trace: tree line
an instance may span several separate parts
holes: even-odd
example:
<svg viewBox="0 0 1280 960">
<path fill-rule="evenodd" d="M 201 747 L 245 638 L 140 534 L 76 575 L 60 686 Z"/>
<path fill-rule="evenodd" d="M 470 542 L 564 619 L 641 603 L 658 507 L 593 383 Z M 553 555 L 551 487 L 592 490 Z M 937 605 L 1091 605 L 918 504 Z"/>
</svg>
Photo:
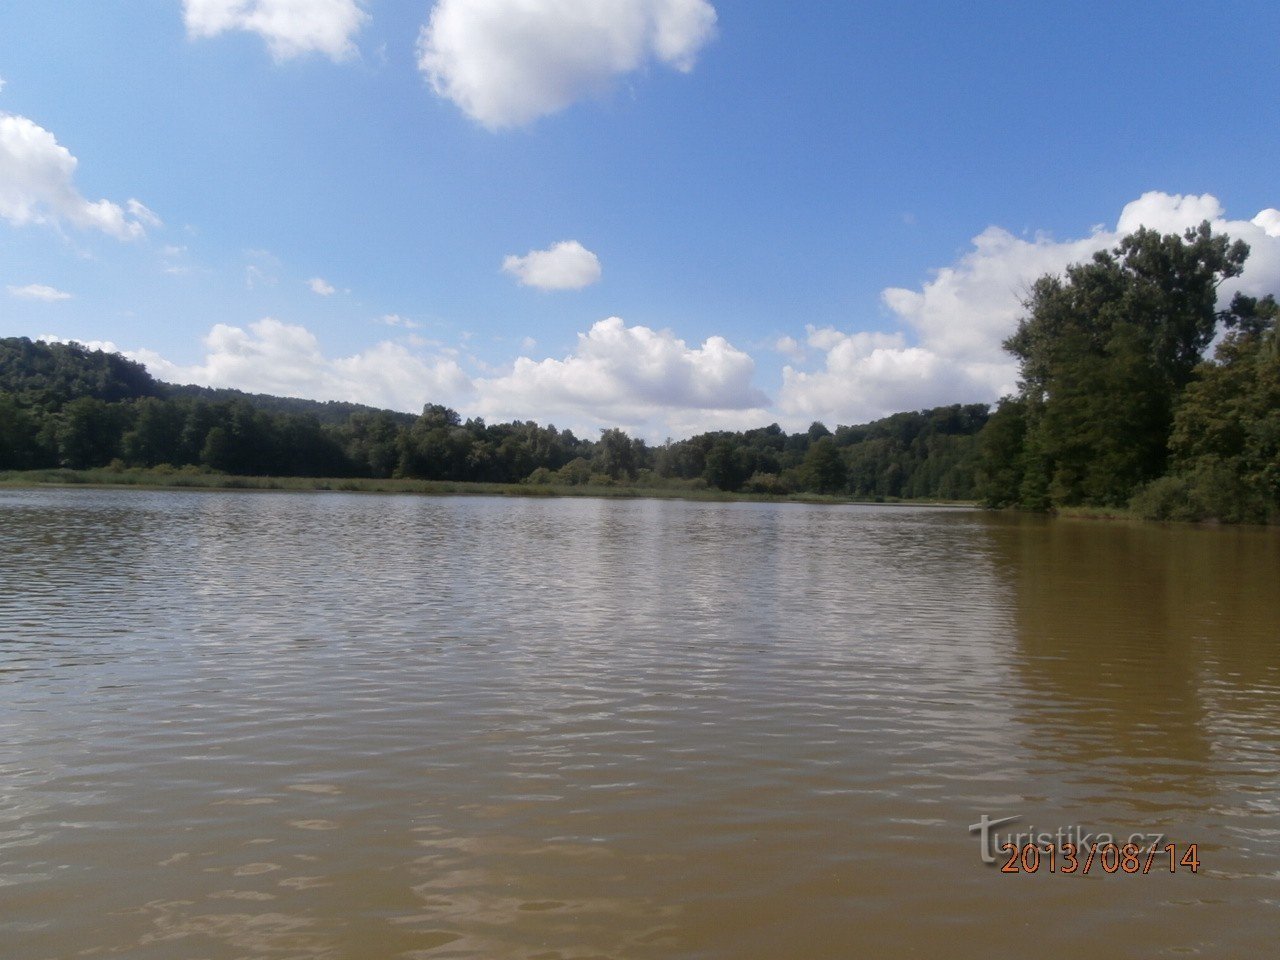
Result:
<svg viewBox="0 0 1280 960">
<path fill-rule="evenodd" d="M 952 406 L 893 416 L 867 425 L 829 428 L 816 422 L 803 432 L 789 434 L 776 424 L 749 431 L 718 431 L 653 446 L 616 428 L 589 439 L 531 421 L 490 424 L 431 403 L 417 416 L 352 404 L 328 403 L 162 383 L 130 359 L 77 345 L 0 339 L 0 469 L 127 467 L 196 468 L 241 475 L 403 478 L 501 483 L 662 485 L 774 494 L 816 493 L 878 498 L 973 498 L 978 435 L 988 416 L 987 404 Z"/>
<path fill-rule="evenodd" d="M 1220 310 L 1220 285 L 1242 273 L 1249 246 L 1213 233 L 1208 222 L 1179 236 L 1142 229 L 1085 262 L 1035 281 L 1024 301 L 1025 315 L 1004 346 L 1020 363 L 1019 391 L 994 405 L 971 404 L 900 413 L 866 424 L 788 433 L 776 424 L 747 431 L 715 431 L 654 446 L 615 427 L 592 439 L 530 421 L 490 424 L 431 403 L 417 416 L 346 403 L 327 403 L 161 383 L 128 358 L 71 344 L 50 344 L 18 338 L 0 339 L 0 469 L 123 466 L 200 469 L 242 475 L 403 478 L 504 483 L 704 487 L 763 494 L 817 493 L 868 499 L 979 500 L 987 506 L 1043 511 L 1067 508 L 1129 508 L 1150 519 L 1280 522 L 1280 347 L 1276 296 L 1238 296 Z"/>
</svg>

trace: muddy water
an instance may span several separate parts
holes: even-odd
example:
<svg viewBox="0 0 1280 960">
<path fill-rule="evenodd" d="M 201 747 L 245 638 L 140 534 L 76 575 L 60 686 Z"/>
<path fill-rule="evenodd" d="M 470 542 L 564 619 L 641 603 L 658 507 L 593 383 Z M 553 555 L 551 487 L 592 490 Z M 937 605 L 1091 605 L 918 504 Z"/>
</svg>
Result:
<svg viewBox="0 0 1280 960">
<path fill-rule="evenodd" d="M 1176 528 L 1006 518 L 953 510 L 673 502 L 39 490 L 0 492 L 0 956 L 26 958 L 642 958 L 985 957 L 1033 948 L 1038 957 L 1272 956 L 1280 901 L 1280 537 L 1274 531 Z M 1197 871 L 1159 856 L 1149 871 L 1048 872 L 1002 874 L 969 827 L 983 818 L 1018 817 L 995 832 L 1066 832 L 1066 840 L 1157 833 L 1181 855 L 1195 842 Z"/>
</svg>

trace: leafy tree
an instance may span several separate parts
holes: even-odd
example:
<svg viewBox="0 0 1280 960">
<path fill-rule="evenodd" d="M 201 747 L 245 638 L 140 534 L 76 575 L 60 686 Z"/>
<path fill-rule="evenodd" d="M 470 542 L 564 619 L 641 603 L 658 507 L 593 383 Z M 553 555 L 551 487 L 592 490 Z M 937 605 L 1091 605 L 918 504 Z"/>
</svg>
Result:
<svg viewBox="0 0 1280 960">
<path fill-rule="evenodd" d="M 28 469 L 37 465 L 40 459 L 39 426 L 37 419 L 31 412 L 23 407 L 10 395 L 0 394 L 0 469 Z"/>
<path fill-rule="evenodd" d="M 361 412 L 351 415 L 342 432 L 345 453 L 356 472 L 379 478 L 390 477 L 400 461 L 399 435 L 401 429 L 396 418 L 388 411 Z"/>
<path fill-rule="evenodd" d="M 809 449 L 804 461 L 802 470 L 811 489 L 821 493 L 836 493 L 844 488 L 846 480 L 846 467 L 834 440 L 829 434 L 817 440 Z"/>
<path fill-rule="evenodd" d="M 63 406 L 55 421 L 54 429 L 60 463 L 74 469 L 103 466 L 119 456 L 121 439 L 125 417 L 123 407 L 112 405 L 91 396 L 82 396 Z"/>
<path fill-rule="evenodd" d="M 594 470 L 606 475 L 616 482 L 622 479 L 635 479 L 639 467 L 637 452 L 630 437 L 622 430 L 615 428 L 602 431 L 601 437 L 596 446 L 592 462 Z"/>
<path fill-rule="evenodd" d="M 1135 503 L 1136 509 L 1158 518 L 1189 519 L 1214 518 L 1230 522 L 1264 522 L 1280 514 L 1280 334 L 1276 328 L 1280 310 L 1273 295 L 1259 300 L 1238 294 L 1224 320 L 1229 331 L 1215 351 L 1215 361 L 1199 365 L 1196 380 L 1187 387 L 1175 417 L 1170 444 L 1174 462 L 1174 478 L 1147 491 Z"/>
<path fill-rule="evenodd" d="M 130 464 L 149 466 L 167 463 L 177 466 L 181 463 L 182 436 L 185 420 L 183 408 L 174 403 L 150 397 L 136 401 L 133 427 L 122 437 L 122 456 Z"/>
<path fill-rule="evenodd" d="M 1213 233 L 1207 222 L 1181 236 L 1140 229 L 1086 263 L 1069 266 L 1064 277 L 1046 276 L 1037 281 L 1024 305 L 1029 313 L 1004 345 L 1020 362 L 1025 425 L 1021 503 L 1030 508 L 1084 503 L 1106 505 L 1126 503 L 1136 487 L 1165 473 L 1174 406 L 1217 327 L 1217 288 L 1225 280 L 1239 274 L 1248 255 L 1247 245 Z"/>
<path fill-rule="evenodd" d="M 232 469 L 234 458 L 230 436 L 227 429 L 222 426 L 214 426 L 206 436 L 200 456 L 200 463 L 215 471 L 228 472 Z"/>
<path fill-rule="evenodd" d="M 705 459 L 704 476 L 708 484 L 726 491 L 735 491 L 740 489 L 751 473 L 740 454 L 738 447 L 728 437 L 715 442 L 706 455 Z"/>
<path fill-rule="evenodd" d="M 984 505 L 994 508 L 1011 506 L 1021 502 L 1024 470 L 1024 443 L 1027 425 L 1026 420 L 1025 401 L 1011 397 L 1003 397 L 980 434 L 980 456 L 977 474 L 977 489 Z"/>
</svg>

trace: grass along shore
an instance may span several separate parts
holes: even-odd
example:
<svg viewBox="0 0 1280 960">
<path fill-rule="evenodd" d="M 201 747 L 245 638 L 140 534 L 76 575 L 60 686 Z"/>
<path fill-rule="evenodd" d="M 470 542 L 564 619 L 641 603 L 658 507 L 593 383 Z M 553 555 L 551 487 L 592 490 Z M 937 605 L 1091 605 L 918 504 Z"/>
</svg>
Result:
<svg viewBox="0 0 1280 960">
<path fill-rule="evenodd" d="M 546 497 L 648 498 L 730 502 L 792 502 L 826 504 L 876 503 L 962 507 L 975 507 L 973 502 L 887 499 L 870 500 L 810 493 L 785 494 L 735 493 L 676 480 L 663 485 L 494 483 L 400 479 L 246 476 L 225 474 L 189 468 L 105 468 L 77 469 L 63 468 L 0 472 L 0 489 L 48 486 L 122 487 L 219 491 L 262 491 L 390 493 L 425 495 L 465 495 Z"/>
</svg>

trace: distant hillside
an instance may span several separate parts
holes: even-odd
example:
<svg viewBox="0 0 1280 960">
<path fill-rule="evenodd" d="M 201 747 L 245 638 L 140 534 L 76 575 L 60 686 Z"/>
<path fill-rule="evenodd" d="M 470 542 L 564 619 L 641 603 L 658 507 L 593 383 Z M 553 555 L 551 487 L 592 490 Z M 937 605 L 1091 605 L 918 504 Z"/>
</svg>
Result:
<svg viewBox="0 0 1280 960">
<path fill-rule="evenodd" d="M 246 392 L 235 389 L 161 383 L 165 396 L 176 398 L 183 397 L 202 400 L 212 403 L 220 402 L 245 401 L 257 409 L 276 414 L 288 414 L 313 417 L 323 424 L 335 426 L 345 424 L 352 415 L 360 413 L 381 413 L 387 415 L 396 423 L 403 426 L 411 425 L 417 418 L 416 414 L 392 411 L 361 404 L 339 401 L 319 401 Z"/>
<path fill-rule="evenodd" d="M 159 382 L 137 362 L 75 344 L 49 344 L 11 337 L 0 341 L 0 470 L 118 466 L 270 476 L 399 478 L 566 486 L 623 484 L 690 490 L 715 487 L 725 491 L 780 495 L 813 493 L 874 499 L 974 499 L 980 438 L 990 414 L 987 404 L 956 405 L 898 414 L 867 424 L 834 428 L 816 422 L 804 431 L 788 435 L 777 423 L 747 431 L 717 431 L 653 447 L 614 428 L 591 440 L 530 421 L 490 424 L 479 418 L 465 420 L 448 407 L 429 403 L 418 416 L 349 403 L 325 402 Z"/>
<path fill-rule="evenodd" d="M 26 406 L 55 408 L 85 396 L 110 403 L 147 397 L 199 399 L 212 404 L 243 400 L 256 409 L 271 413 L 313 417 L 322 424 L 336 426 L 346 423 L 354 413 L 387 413 L 399 426 L 412 424 L 417 415 L 388 411 L 362 404 L 334 401 L 318 401 L 244 392 L 234 389 L 170 384 L 154 379 L 143 365 L 117 354 L 90 349 L 77 343 L 47 343 L 26 338 L 0 338 L 0 394 L 11 394 Z"/>
<path fill-rule="evenodd" d="M 144 366 L 120 355 L 90 349 L 79 344 L 53 344 L 22 338 L 0 338 L 0 393 L 11 394 L 25 405 L 45 407 L 59 407 L 74 399 L 85 397 L 111 402 L 163 395 L 163 386 L 148 373 Z"/>
</svg>

